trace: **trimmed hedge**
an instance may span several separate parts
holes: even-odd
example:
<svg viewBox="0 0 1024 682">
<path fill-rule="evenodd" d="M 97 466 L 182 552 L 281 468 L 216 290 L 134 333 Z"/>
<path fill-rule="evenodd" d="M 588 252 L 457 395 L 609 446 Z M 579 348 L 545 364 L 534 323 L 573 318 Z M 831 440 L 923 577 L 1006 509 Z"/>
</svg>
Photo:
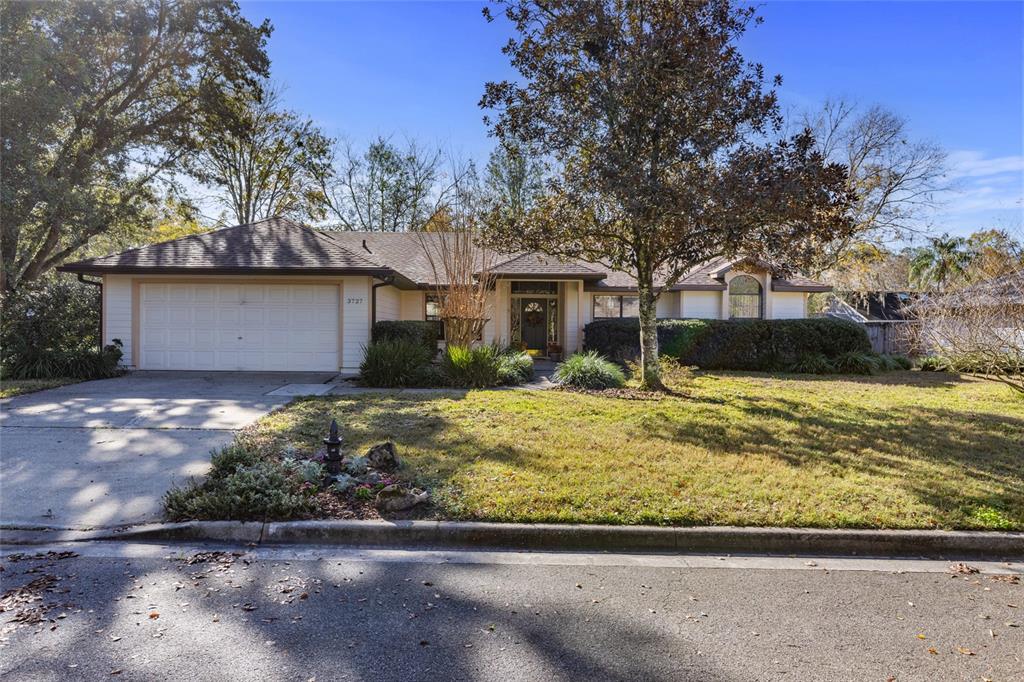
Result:
<svg viewBox="0 0 1024 682">
<path fill-rule="evenodd" d="M 378 321 L 374 323 L 372 330 L 372 342 L 382 341 L 407 340 L 420 344 L 427 349 L 431 357 L 436 356 L 438 342 L 441 337 L 441 323 L 437 321 L 426 321 L 405 320 L 401 321 Z"/>
<path fill-rule="evenodd" d="M 658 321 L 658 336 L 660 352 L 684 364 L 709 369 L 771 371 L 787 369 L 807 355 L 819 354 L 830 360 L 845 353 L 868 353 L 872 350 L 864 327 L 852 322 L 830 318 L 783 320 L 723 320 L 667 319 Z M 639 322 L 635 317 L 593 321 L 585 326 L 585 348 L 618 360 L 632 359 L 639 355 Z"/>
</svg>

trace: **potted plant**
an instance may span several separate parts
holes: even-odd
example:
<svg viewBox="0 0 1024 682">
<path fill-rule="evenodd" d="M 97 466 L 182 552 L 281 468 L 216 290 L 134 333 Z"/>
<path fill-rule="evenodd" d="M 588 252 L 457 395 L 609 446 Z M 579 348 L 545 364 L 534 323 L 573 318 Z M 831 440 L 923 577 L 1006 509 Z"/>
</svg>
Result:
<svg viewBox="0 0 1024 682">
<path fill-rule="evenodd" d="M 560 344 L 552 342 L 548 344 L 548 356 L 550 360 L 557 362 L 561 360 L 562 348 Z"/>
</svg>

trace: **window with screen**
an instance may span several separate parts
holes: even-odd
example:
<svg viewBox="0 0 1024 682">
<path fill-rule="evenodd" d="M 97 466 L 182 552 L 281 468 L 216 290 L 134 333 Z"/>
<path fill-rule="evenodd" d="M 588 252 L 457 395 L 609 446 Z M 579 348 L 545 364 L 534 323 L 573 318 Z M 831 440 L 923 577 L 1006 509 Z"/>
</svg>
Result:
<svg viewBox="0 0 1024 682">
<path fill-rule="evenodd" d="M 739 275 L 731 280 L 729 287 L 729 312 L 730 318 L 741 319 L 758 319 L 762 317 L 762 288 L 760 284 L 754 277 L 747 275 Z"/>
<path fill-rule="evenodd" d="M 638 297 L 634 296 L 610 295 L 597 295 L 593 297 L 593 315 L 594 319 L 605 318 L 634 317 L 639 317 L 639 308 Z"/>
</svg>

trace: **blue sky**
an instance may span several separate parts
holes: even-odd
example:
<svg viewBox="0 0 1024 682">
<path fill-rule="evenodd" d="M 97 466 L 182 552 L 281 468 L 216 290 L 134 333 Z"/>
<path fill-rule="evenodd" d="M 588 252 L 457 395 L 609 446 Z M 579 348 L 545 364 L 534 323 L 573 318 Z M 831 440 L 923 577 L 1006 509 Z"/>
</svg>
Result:
<svg viewBox="0 0 1024 682">
<path fill-rule="evenodd" d="M 769 2 L 760 6 L 765 22 L 748 33 L 741 46 L 747 58 L 764 63 L 767 73 L 783 75 L 782 102 L 789 109 L 813 108 L 828 97 L 842 96 L 864 104 L 880 104 L 908 119 L 913 136 L 936 141 L 950 152 L 951 180 L 958 188 L 946 196 L 943 208 L 931 219 L 932 230 L 966 233 L 978 228 L 1003 227 L 1021 234 L 1024 188 L 1024 2 L 816 2 Z M 505 21 L 484 22 L 478 2 L 243 2 L 243 12 L 254 22 L 268 17 L 276 28 L 269 44 L 273 78 L 284 86 L 287 105 L 312 117 L 328 133 L 360 144 L 380 134 L 433 142 L 462 157 L 483 160 L 492 146 L 477 105 L 485 81 L 515 77 L 500 49 L 511 33 Z"/>
</svg>

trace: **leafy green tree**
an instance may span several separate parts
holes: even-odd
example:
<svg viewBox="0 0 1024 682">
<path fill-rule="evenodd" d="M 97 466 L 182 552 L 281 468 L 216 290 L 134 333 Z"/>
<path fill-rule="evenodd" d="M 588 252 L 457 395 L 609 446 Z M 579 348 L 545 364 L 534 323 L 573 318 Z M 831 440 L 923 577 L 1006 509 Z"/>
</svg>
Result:
<svg viewBox="0 0 1024 682">
<path fill-rule="evenodd" d="M 967 248 L 974 254 L 970 265 L 969 280 L 974 281 L 993 279 L 1013 272 L 1017 272 L 1024 268 L 1024 245 L 1006 229 L 988 229 L 974 232 L 967 239 Z"/>
<path fill-rule="evenodd" d="M 487 164 L 485 184 L 489 202 L 499 211 L 510 213 L 512 217 L 525 215 L 543 193 L 543 165 L 536 159 L 529 156 L 527 150 L 519 146 L 508 148 L 504 145 L 499 145 L 491 153 Z"/>
<path fill-rule="evenodd" d="M 317 177 L 329 163 L 332 141 L 315 126 L 312 121 L 282 107 L 280 91 L 265 81 L 255 86 L 232 89 L 206 117 L 202 127 L 203 147 L 197 158 L 195 175 L 202 181 L 218 189 L 218 198 L 233 224 L 246 224 L 274 216 L 321 220 L 325 217 L 326 201 Z"/>
<path fill-rule="evenodd" d="M 379 137 L 362 152 L 350 144 L 340 145 L 334 153 L 333 164 L 324 167 L 320 177 L 320 186 L 326 201 L 329 218 L 339 229 L 380 232 L 414 231 L 424 229 L 443 206 L 455 184 L 447 184 L 440 150 L 428 149 L 411 140 L 403 149 L 385 138 Z"/>
<path fill-rule="evenodd" d="M 927 246 L 919 248 L 909 263 L 909 272 L 911 283 L 922 289 L 934 288 L 941 291 L 958 282 L 964 282 L 967 278 L 969 269 L 974 258 L 974 253 L 969 247 L 967 239 L 943 234 L 942 236 L 930 238 Z"/>
<path fill-rule="evenodd" d="M 70 2 L 4 2 L 0 3 L 0 81 L 4 102 L 0 149 L 4 171 L 0 180 L 0 291 L 9 293 L 39 278 L 102 234 L 130 231 L 147 219 L 157 196 L 156 181 L 172 182 L 187 156 L 202 146 L 197 125 L 201 113 L 228 85 L 242 85 L 269 73 L 264 44 L 272 29 L 267 21 L 257 27 L 245 20 L 234 1 L 200 2 L 165 0 Z"/>
<path fill-rule="evenodd" d="M 532 154 L 551 159 L 556 168 L 543 196 L 523 218 L 495 221 L 488 236 L 495 245 L 511 249 L 538 249 L 554 255 L 601 261 L 636 278 L 639 293 L 642 386 L 662 388 L 657 355 L 656 302 L 659 295 L 696 265 L 721 255 L 753 258 L 782 275 L 809 262 L 820 247 L 852 231 L 848 210 L 853 198 L 845 186 L 846 168 L 824 160 L 808 130 L 789 139 L 766 142 L 781 126 L 776 94 L 765 89 L 763 68 L 742 58 L 736 42 L 755 18 L 755 9 L 723 0 L 700 2 L 603 0 L 598 2 L 507 0 L 501 4 L 518 35 L 503 48 L 522 79 L 488 83 L 480 105 L 497 113 L 486 119 L 498 140 L 508 145 L 524 144 Z"/>
</svg>

